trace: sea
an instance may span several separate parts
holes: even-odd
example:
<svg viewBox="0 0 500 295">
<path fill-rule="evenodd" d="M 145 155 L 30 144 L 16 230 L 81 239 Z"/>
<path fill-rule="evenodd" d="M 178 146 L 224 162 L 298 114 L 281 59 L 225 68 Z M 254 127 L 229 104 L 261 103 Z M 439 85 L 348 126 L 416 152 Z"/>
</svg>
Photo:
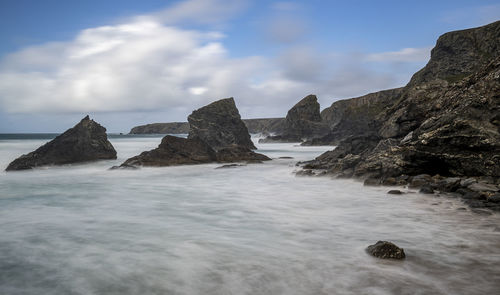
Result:
<svg viewBox="0 0 500 295">
<path fill-rule="evenodd" d="M 35 149 L 57 135 L 53 134 L 2 134 L 0 138 L 0 265 L 0 294 L 301 294 L 500 294 L 500 214 L 487 212 L 474 212 L 453 196 L 424 195 L 403 187 L 404 195 L 387 195 L 388 187 L 365 187 L 360 181 L 327 177 L 300 177 L 295 175 L 297 161 L 309 160 L 334 147 L 329 146 L 303 147 L 293 143 L 259 144 L 254 136 L 259 152 L 271 157 L 273 161 L 218 170 L 219 164 L 211 164 L 129 170 L 107 170 L 128 158 L 155 147 L 161 142 L 162 135 L 140 136 L 110 134 L 110 140 L 118 153 L 118 159 L 8 173 L 3 171 L 12 160 Z M 364 248 L 380 240 L 391 241 L 404 249 L 407 257 L 403 261 L 377 259 L 368 255 Z"/>
</svg>

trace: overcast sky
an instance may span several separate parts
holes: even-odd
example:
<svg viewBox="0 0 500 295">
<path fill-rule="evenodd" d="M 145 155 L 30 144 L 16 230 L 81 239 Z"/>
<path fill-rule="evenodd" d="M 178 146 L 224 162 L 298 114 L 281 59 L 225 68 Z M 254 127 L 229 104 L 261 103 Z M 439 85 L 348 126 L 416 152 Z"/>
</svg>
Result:
<svg viewBox="0 0 500 295">
<path fill-rule="evenodd" d="M 339 99 L 359 96 L 371 92 L 405 85 L 413 73 L 425 65 L 438 36 L 448 31 L 483 25 L 500 19 L 500 4 L 495 1 L 312 1 L 187 0 L 183 1 L 89 0 L 84 1 L 50 0 L 2 0 L 0 6 L 0 132 L 60 132 L 72 126 L 88 113 L 111 132 L 127 132 L 135 125 L 157 122 L 184 121 L 191 111 L 217 99 L 233 96 L 242 116 L 246 118 L 285 116 L 288 109 L 303 97 L 311 93 L 318 95 L 322 109 Z"/>
</svg>

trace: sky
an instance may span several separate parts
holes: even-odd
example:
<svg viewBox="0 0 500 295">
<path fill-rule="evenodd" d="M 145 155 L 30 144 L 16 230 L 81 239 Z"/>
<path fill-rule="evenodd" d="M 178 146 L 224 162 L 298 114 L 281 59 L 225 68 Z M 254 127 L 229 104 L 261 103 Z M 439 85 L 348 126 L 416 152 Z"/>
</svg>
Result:
<svg viewBox="0 0 500 295">
<path fill-rule="evenodd" d="M 426 64 L 437 38 L 445 32 L 484 25 L 500 19 L 500 1 L 355 1 L 318 1 L 185 0 L 181 1 L 149 0 L 88 0 L 84 1 L 50 0 L 0 0 L 0 133 L 37 132 L 61 132 L 74 125 L 87 114 L 107 128 L 109 132 L 128 132 L 133 126 L 156 122 L 184 121 L 193 110 L 221 98 L 234 97 L 242 118 L 284 117 L 288 109 L 308 94 L 316 94 L 323 110 L 335 101 L 385 89 L 404 86 L 415 72 Z"/>
</svg>

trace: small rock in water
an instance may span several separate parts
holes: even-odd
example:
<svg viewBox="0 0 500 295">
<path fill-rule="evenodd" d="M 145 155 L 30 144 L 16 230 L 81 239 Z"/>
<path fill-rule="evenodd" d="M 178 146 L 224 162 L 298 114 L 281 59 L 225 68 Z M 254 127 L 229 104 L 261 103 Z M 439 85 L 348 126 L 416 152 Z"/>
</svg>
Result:
<svg viewBox="0 0 500 295">
<path fill-rule="evenodd" d="M 303 169 L 305 170 L 301 170 L 297 172 L 296 171 L 296 176 L 311 176 L 315 175 L 313 171 L 310 169 Z"/>
<path fill-rule="evenodd" d="M 390 242 L 386 241 L 378 241 L 376 244 L 368 246 L 366 249 L 367 253 L 375 257 L 383 259 L 403 259 L 406 257 L 405 254 L 404 249 L 400 248 L 394 244 Z"/>
<path fill-rule="evenodd" d="M 433 194 L 434 192 L 433 188 L 428 185 L 424 185 L 419 191 L 420 193 L 425 194 Z"/>
<path fill-rule="evenodd" d="M 279 159 L 293 159 L 293 157 L 287 156 L 281 156 L 283 157 L 279 157 Z"/>
<path fill-rule="evenodd" d="M 139 167 L 131 165 L 124 165 L 126 164 L 118 166 L 113 166 L 107 170 L 135 170 L 140 169 Z"/>
<path fill-rule="evenodd" d="M 215 169 L 221 169 L 230 168 L 234 168 L 244 166 L 246 165 L 240 164 L 226 164 L 228 165 L 224 165 L 216 167 Z"/>
<path fill-rule="evenodd" d="M 393 194 L 400 195 L 404 193 L 399 190 L 390 190 L 386 193 L 391 194 Z"/>
</svg>

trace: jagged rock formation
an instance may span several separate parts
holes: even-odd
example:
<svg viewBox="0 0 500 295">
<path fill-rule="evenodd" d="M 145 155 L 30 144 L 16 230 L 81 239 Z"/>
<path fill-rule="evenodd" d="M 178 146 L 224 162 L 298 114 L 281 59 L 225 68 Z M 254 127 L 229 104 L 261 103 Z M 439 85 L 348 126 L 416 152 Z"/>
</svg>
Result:
<svg viewBox="0 0 500 295">
<path fill-rule="evenodd" d="M 122 165 L 123 167 L 136 166 L 169 166 L 187 164 L 197 164 L 215 162 L 217 159 L 215 151 L 207 144 L 198 138 L 188 139 L 166 135 L 158 147 L 150 151 L 146 151 L 125 161 Z"/>
<path fill-rule="evenodd" d="M 129 133 L 132 134 L 187 134 L 189 131 L 189 124 L 186 122 L 172 122 L 170 123 L 155 123 L 144 125 L 137 126 L 132 128 Z"/>
<path fill-rule="evenodd" d="M 326 123 L 331 130 L 326 136 L 314 138 L 302 144 L 304 145 L 336 145 L 341 141 L 348 138 L 353 135 L 369 137 L 370 136 L 377 136 L 379 128 L 381 127 L 383 118 L 379 116 L 382 113 L 401 95 L 403 88 L 392 89 L 368 94 L 360 97 L 336 101 L 329 107 L 324 109 L 321 113 L 322 121 Z"/>
<path fill-rule="evenodd" d="M 170 123 L 155 123 L 144 125 L 137 126 L 132 128 L 129 133 L 132 134 L 189 134 L 189 122 L 172 122 Z M 248 128 L 249 133 L 253 134 L 262 133 L 282 133 L 284 129 L 284 124 L 285 118 L 259 118 L 255 119 L 241 119 Z"/>
<path fill-rule="evenodd" d="M 306 139 L 310 139 L 323 136 L 330 131 L 327 125 L 322 120 L 320 113 L 320 106 L 315 95 L 308 95 L 300 101 L 289 110 L 285 119 L 284 130 L 282 134 L 274 136 L 270 136 L 260 141 L 261 142 L 300 142 Z"/>
<path fill-rule="evenodd" d="M 351 128 L 354 132 L 349 136 L 339 136 L 340 140 L 338 148 L 322 155 L 304 167 L 314 169 L 320 168 L 345 177 L 358 177 L 376 179 L 382 184 L 388 179 L 400 177 L 404 174 L 411 175 L 424 174 L 465 177 L 489 177 L 488 181 L 496 183 L 500 176 L 500 21 L 483 27 L 448 33 L 440 37 L 425 68 L 415 74 L 408 85 L 394 93 L 387 100 L 387 106 L 383 109 L 373 109 L 374 128 L 356 130 L 359 126 Z M 461 192 L 466 194 L 469 187 L 465 187 Z M 483 197 L 489 200 L 491 194 L 487 194 Z M 447 188 L 438 187 L 441 191 Z M 412 178 L 404 178 L 403 182 Z"/>
<path fill-rule="evenodd" d="M 189 135 L 188 138 L 198 138 L 204 141 L 215 150 L 232 145 L 236 145 L 246 147 L 250 149 L 256 149 L 251 139 L 247 128 L 243 122 L 237 109 L 233 97 L 217 101 L 192 112 L 188 117 L 188 121 L 190 125 Z"/>
<path fill-rule="evenodd" d="M 54 139 L 32 152 L 18 158 L 9 164 L 5 171 L 24 170 L 42 166 L 67 164 L 107 159 L 116 159 L 116 152 L 112 145 L 107 138 L 106 129 L 86 116 L 76 125 Z"/>
<path fill-rule="evenodd" d="M 267 156 L 253 152 L 251 149 L 255 147 L 251 141 L 250 136 L 246 127 L 241 120 L 233 98 L 228 98 L 217 101 L 195 111 L 188 117 L 190 128 L 188 139 L 171 136 L 165 136 L 158 148 L 144 152 L 139 155 L 126 160 L 123 164 L 116 168 L 128 168 L 140 166 L 168 166 L 188 164 L 196 164 L 216 162 L 222 163 L 247 161 L 245 162 L 258 162 L 270 160 Z"/>
</svg>

